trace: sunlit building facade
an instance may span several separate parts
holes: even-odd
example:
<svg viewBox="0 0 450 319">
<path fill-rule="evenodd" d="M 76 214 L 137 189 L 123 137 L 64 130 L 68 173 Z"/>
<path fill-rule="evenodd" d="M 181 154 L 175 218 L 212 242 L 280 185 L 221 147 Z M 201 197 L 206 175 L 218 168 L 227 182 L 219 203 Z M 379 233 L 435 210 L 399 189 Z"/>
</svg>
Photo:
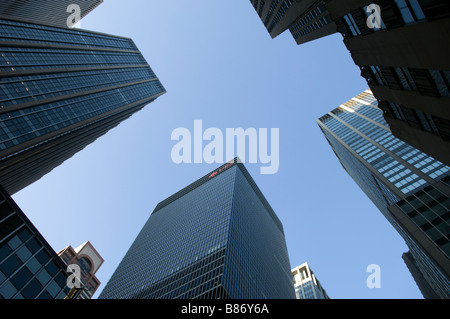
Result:
<svg viewBox="0 0 450 319">
<path fill-rule="evenodd" d="M 319 119 L 318 124 L 343 167 L 372 201 L 404 239 L 417 266 L 425 279 L 440 298 L 450 298 L 450 226 L 450 168 L 442 163 L 393 136 L 372 92 L 368 90 L 330 112 Z"/>
</svg>

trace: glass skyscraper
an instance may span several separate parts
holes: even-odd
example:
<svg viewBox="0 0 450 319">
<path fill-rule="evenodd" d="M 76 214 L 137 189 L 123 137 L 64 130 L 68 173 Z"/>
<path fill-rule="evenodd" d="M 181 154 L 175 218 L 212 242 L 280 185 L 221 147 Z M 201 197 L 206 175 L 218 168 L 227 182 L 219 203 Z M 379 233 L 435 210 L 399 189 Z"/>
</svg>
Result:
<svg viewBox="0 0 450 319">
<path fill-rule="evenodd" d="M 28 219 L 9 195 L 0 186 L 0 299 L 65 299 L 76 298 L 80 291 L 67 285 L 69 275 L 66 271 L 66 265 Z"/>
<path fill-rule="evenodd" d="M 2 0 L 0 3 L 0 19 L 6 16 L 10 17 L 14 17 L 31 21 L 34 23 L 52 25 L 54 26 L 68 28 L 67 21 L 72 12 L 70 5 L 75 5 L 79 7 L 80 11 L 80 18 L 85 17 L 90 12 L 103 2 L 103 0 L 40 0 Z"/>
<path fill-rule="evenodd" d="M 323 37 L 336 33 L 337 29 L 336 25 L 332 20 L 325 6 L 325 0 L 250 0 L 250 1 L 270 35 L 274 38 L 287 30 L 289 30 L 298 45 Z"/>
<path fill-rule="evenodd" d="M 131 39 L 89 31 L 55 27 L 24 22 L 15 18 L 0 19 L 0 182 L 9 193 L 13 194 L 37 180 L 80 150 L 135 113 L 164 93 L 164 88 L 134 43 Z"/>
<path fill-rule="evenodd" d="M 450 298 L 450 292 L 450 168 L 440 162 L 393 136 L 371 91 L 368 90 L 330 112 L 319 119 L 318 123 L 330 145 L 344 168 L 404 239 L 410 250 L 410 258 L 439 298 Z"/>
<path fill-rule="evenodd" d="M 210 173 L 158 204 L 100 295 L 99 299 L 267 299 L 295 299 L 294 284 L 291 272 L 282 224 L 244 166 L 235 159 Z"/>
</svg>

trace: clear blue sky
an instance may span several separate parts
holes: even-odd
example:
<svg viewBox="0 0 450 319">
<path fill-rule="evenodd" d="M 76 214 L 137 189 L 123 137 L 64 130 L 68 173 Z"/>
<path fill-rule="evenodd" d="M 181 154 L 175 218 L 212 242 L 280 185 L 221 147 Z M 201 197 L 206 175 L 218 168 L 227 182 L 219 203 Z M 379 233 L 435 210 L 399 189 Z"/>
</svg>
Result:
<svg viewBox="0 0 450 319">
<path fill-rule="evenodd" d="M 193 130 L 194 120 L 203 120 L 203 127 L 232 128 L 280 128 L 280 169 L 276 175 L 260 175 L 260 163 L 245 165 L 283 223 L 292 268 L 308 261 L 331 298 L 422 298 L 400 255 L 408 249 L 402 239 L 342 168 L 316 123 L 316 119 L 368 88 L 338 34 L 298 46 L 288 32 L 272 40 L 249 1 L 224 1 L 199 0 L 191 1 L 107 0 L 82 21 L 82 28 L 132 38 L 166 88 L 167 93 L 37 182 L 15 195 L 15 200 L 56 251 L 68 245 L 76 247 L 89 239 L 106 261 L 97 274 L 102 284 L 94 299 L 106 284 L 157 203 L 216 168 L 219 164 L 174 164 L 171 159 L 171 150 L 175 143 L 171 138 L 172 131 L 180 126 Z M 381 289 L 370 289 L 366 286 L 367 268 L 371 263 L 381 266 Z"/>
</svg>

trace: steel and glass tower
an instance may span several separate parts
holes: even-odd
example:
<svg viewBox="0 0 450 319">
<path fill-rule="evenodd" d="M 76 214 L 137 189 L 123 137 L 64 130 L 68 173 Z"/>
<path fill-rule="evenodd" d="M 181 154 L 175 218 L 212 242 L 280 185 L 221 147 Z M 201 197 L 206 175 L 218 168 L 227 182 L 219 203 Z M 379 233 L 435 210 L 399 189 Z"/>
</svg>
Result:
<svg viewBox="0 0 450 319">
<path fill-rule="evenodd" d="M 16 18 L 0 19 L 0 182 L 8 192 L 12 194 L 31 184 L 105 133 L 166 92 L 164 88 L 134 43 L 131 39 L 94 32 L 27 23 Z"/>
<path fill-rule="evenodd" d="M 71 6 L 76 5 L 79 9 L 80 18 L 84 17 L 103 2 L 103 0 L 39 0 L 2 0 L 0 3 L 0 18 L 13 17 L 28 20 L 34 23 L 51 25 L 64 28 L 68 27 L 67 21 L 73 11 L 71 10 Z"/>
<path fill-rule="evenodd" d="M 342 34 L 345 45 L 376 98 L 380 101 L 379 106 L 383 111 L 393 135 L 445 164 L 450 166 L 450 72 L 448 36 L 450 28 L 450 1 L 445 0 L 280 0 L 250 0 L 252 4 L 273 39 L 288 28 L 299 45 L 337 32 Z"/>
<path fill-rule="evenodd" d="M 298 45 L 326 36 L 336 33 L 337 29 L 336 25 L 331 19 L 325 6 L 325 0 L 249 0 L 272 38 L 276 37 L 287 30 L 289 30 Z"/>
<path fill-rule="evenodd" d="M 405 240 L 417 267 L 440 298 L 450 298 L 450 290 L 450 168 L 440 162 L 393 136 L 371 91 L 368 90 L 330 112 L 319 119 L 318 123 L 330 145 L 344 168 Z"/>
<path fill-rule="evenodd" d="M 193 299 L 197 298 L 212 299 L 220 298 L 243 299 L 295 299 L 294 284 L 291 272 L 282 224 L 257 186 L 243 165 L 235 160 L 222 166 L 158 204 L 100 295 L 99 299 Z"/>
<path fill-rule="evenodd" d="M 76 298 L 81 291 L 75 287 L 71 288 L 67 284 L 70 280 L 66 265 L 40 233 L 4 189 L 0 185 L 0 299 L 67 299 Z"/>
</svg>

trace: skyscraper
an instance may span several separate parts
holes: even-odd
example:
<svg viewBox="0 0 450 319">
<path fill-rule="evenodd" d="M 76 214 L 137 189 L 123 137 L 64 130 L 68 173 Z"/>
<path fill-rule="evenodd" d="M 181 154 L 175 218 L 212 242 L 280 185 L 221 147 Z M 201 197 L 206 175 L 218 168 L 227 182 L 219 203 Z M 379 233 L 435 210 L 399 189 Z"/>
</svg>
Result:
<svg viewBox="0 0 450 319">
<path fill-rule="evenodd" d="M 439 298 L 450 298 L 450 292 L 450 168 L 392 135 L 375 98 L 370 90 L 368 90 L 330 112 L 319 119 L 318 124 L 343 167 L 403 238 L 407 245 L 418 269 Z"/>
<path fill-rule="evenodd" d="M 291 270 L 294 278 L 295 284 L 296 299 L 330 299 L 328 295 L 318 279 L 316 277 L 314 273 L 309 266 L 307 262 Z"/>
<path fill-rule="evenodd" d="M 252 0 L 251 2 L 271 36 L 275 37 L 289 28 L 298 45 L 339 31 L 343 36 L 345 45 L 376 98 L 380 101 L 379 106 L 383 111 L 386 120 L 395 136 L 425 153 L 450 166 L 450 65 L 449 60 L 450 48 L 447 44 L 450 30 L 450 2 L 446 0 L 308 0 L 299 1 L 289 0 Z"/>
<path fill-rule="evenodd" d="M 37 180 L 80 150 L 166 92 L 164 88 L 134 43 L 131 39 L 94 32 L 27 23 L 16 18 L 0 19 L 0 182 L 9 193 L 13 194 Z"/>
<path fill-rule="evenodd" d="M 325 7 L 324 0 L 250 0 L 253 6 L 272 38 L 274 38 L 289 29 L 297 44 L 302 44 L 337 32 L 336 24 L 331 19 Z"/>
<path fill-rule="evenodd" d="M 21 19 L 28 20 L 33 23 L 50 25 L 67 28 L 67 21 L 72 11 L 70 6 L 74 4 L 80 8 L 80 18 L 84 17 L 103 2 L 103 0 L 56 0 L 2 0 L 0 3 L 0 19 L 8 17 L 15 17 Z"/>
<path fill-rule="evenodd" d="M 100 295 L 99 299 L 227 299 L 266 299 L 295 299 L 295 293 L 282 224 L 244 166 L 235 159 L 201 178 L 158 204 L 148 220 L 105 287 Z"/>
<path fill-rule="evenodd" d="M 450 63 L 448 58 L 450 54 L 450 46 L 447 45 L 450 31 L 450 2 L 446 0 L 330 0 L 326 2 L 327 10 L 344 38 L 344 42 L 356 65 L 360 67 L 362 76 L 366 79 L 374 95 L 380 102 L 379 107 L 383 110 L 393 135 L 449 166 L 450 163 Z M 379 25 L 374 24 L 376 15 L 381 17 Z"/>
<path fill-rule="evenodd" d="M 68 299 L 76 297 L 80 291 L 75 288 L 71 289 L 67 284 L 69 275 L 66 271 L 67 267 L 52 248 L 5 190 L 0 187 L 0 299 Z"/>
<path fill-rule="evenodd" d="M 403 259 L 418 287 L 422 294 L 425 299 L 439 299 L 439 297 L 430 285 L 420 270 L 418 265 L 413 256 L 410 252 L 407 252 L 402 255 L 402 259 Z"/>
<path fill-rule="evenodd" d="M 100 254 L 96 250 L 90 242 L 85 242 L 85 243 L 75 248 L 69 246 L 58 252 L 58 256 L 63 260 L 66 265 L 78 265 L 80 271 L 78 280 L 81 284 L 81 290 L 76 299 L 91 299 L 100 285 L 100 281 L 95 275 L 103 263 L 104 261 Z"/>
</svg>

